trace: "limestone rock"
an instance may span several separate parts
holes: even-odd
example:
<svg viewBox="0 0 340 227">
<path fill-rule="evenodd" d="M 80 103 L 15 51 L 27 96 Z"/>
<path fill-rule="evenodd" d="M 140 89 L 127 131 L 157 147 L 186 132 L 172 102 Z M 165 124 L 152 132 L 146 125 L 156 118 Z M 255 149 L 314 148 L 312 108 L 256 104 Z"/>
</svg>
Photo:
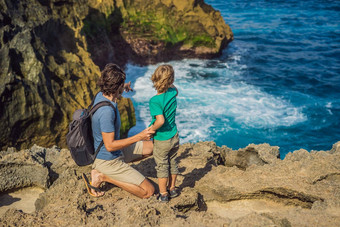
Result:
<svg viewBox="0 0 340 227">
<path fill-rule="evenodd" d="M 256 150 L 259 156 L 264 162 L 269 163 L 273 163 L 280 159 L 279 147 L 277 146 L 270 146 L 269 144 L 265 143 L 264 144 L 254 145 L 256 144 L 251 144 L 246 147 L 246 150 Z"/>
<path fill-rule="evenodd" d="M 34 146 L 30 149 L 13 152 L 13 149 L 9 149 L 8 151 L 2 151 L 0 154 L 0 192 L 27 187 L 33 186 L 37 186 L 42 188 L 47 189 L 50 183 L 49 173 L 48 169 L 44 166 L 45 162 L 45 149 Z"/>
<path fill-rule="evenodd" d="M 250 214 L 239 218 L 234 221 L 230 226 L 230 227 L 243 226 L 271 226 L 286 227 L 290 227 L 291 225 L 291 223 L 286 219 L 277 219 L 269 215 L 265 214 L 260 214 L 252 213 Z"/>
<path fill-rule="evenodd" d="M 340 142 L 336 142 L 338 143 L 335 143 L 330 151 L 330 153 L 340 153 Z"/>
<path fill-rule="evenodd" d="M 279 149 L 277 146 L 273 147 L 268 144 L 259 144 L 261 145 L 249 144 L 245 149 L 241 149 L 234 151 L 229 148 L 223 145 L 221 151 L 222 162 L 227 166 L 236 166 L 242 169 L 245 169 L 252 165 L 262 165 L 276 162 L 280 157 L 279 153 Z"/>
<path fill-rule="evenodd" d="M 301 150 L 297 150 L 291 153 L 289 153 L 286 155 L 285 160 L 295 161 L 299 161 L 310 157 L 308 151 L 304 149 L 299 149 Z"/>
<path fill-rule="evenodd" d="M 17 151 L 10 149 L 0 153 L 0 162 L 2 166 L 9 167 L 11 163 L 16 163 L 17 169 L 10 167 L 13 173 L 25 166 L 34 166 L 30 169 L 38 176 L 42 176 L 44 172 L 48 171 L 48 178 L 51 182 L 36 202 L 36 212 L 29 214 L 11 208 L 0 217 L 0 222 L 7 226 L 36 226 L 47 225 L 70 226 L 96 226 L 100 225 L 135 226 L 243 226 L 337 226 L 340 222 L 340 153 L 321 151 L 309 153 L 304 150 L 296 151 L 283 160 L 276 159 L 278 148 L 267 144 L 256 145 L 252 144 L 245 148 L 234 151 L 228 148 L 230 152 L 251 152 L 264 162 L 249 162 L 249 156 L 241 155 L 225 166 L 223 162 L 217 163 L 217 156 L 222 156 L 227 159 L 232 156 L 223 154 L 227 147 L 220 148 L 213 142 L 200 142 L 195 144 L 184 144 L 180 146 L 177 159 L 181 173 L 177 177 L 180 190 L 180 196 L 171 200 L 168 204 L 160 203 L 156 195 L 147 200 L 139 199 L 113 185 L 105 183 L 101 186 L 106 195 L 99 198 L 93 198 L 88 194 L 81 176 L 83 172 L 89 176 L 91 167 L 78 167 L 72 161 L 68 150 L 54 147 L 48 149 L 36 146 L 28 150 Z M 149 158 L 132 164 L 133 166 L 151 180 L 153 184 L 157 184 L 154 159 Z M 1 192 L 19 187 L 24 187 L 28 185 L 24 183 L 7 187 L 1 186 Z M 245 168 L 238 168 L 245 163 L 252 163 Z M 31 175 L 26 175 L 33 183 L 35 178 Z M 11 174 L 9 179 L 17 177 Z M 18 175 L 23 180 L 25 175 Z M 268 154 L 258 154 L 263 152 Z"/>
</svg>

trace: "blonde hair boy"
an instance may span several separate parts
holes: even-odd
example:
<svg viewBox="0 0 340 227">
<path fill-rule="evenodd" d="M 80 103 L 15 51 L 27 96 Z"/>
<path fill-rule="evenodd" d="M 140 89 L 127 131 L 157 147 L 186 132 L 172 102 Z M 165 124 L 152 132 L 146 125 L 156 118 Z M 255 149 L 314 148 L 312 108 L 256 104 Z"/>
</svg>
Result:
<svg viewBox="0 0 340 227">
<path fill-rule="evenodd" d="M 159 200 L 162 202 L 167 202 L 171 198 L 177 197 L 179 195 L 175 186 L 176 178 L 179 173 L 176 160 L 175 160 L 179 146 L 179 139 L 177 127 L 175 121 L 177 102 L 176 98 L 179 92 L 173 84 L 174 80 L 174 71 L 172 65 L 161 65 L 156 69 L 151 78 L 154 87 L 157 91 L 157 94 L 151 98 L 149 103 L 151 118 L 152 116 L 151 126 L 151 130 L 156 131 L 154 138 L 154 147 L 153 154 L 156 164 L 157 176 L 159 180 L 159 189 L 160 193 Z"/>
<path fill-rule="evenodd" d="M 172 66 L 170 65 L 161 65 L 156 69 L 151 78 L 151 79 L 153 83 L 153 87 L 158 91 L 156 92 L 162 93 L 168 90 L 169 87 L 173 84 L 174 80 L 174 71 Z"/>
</svg>

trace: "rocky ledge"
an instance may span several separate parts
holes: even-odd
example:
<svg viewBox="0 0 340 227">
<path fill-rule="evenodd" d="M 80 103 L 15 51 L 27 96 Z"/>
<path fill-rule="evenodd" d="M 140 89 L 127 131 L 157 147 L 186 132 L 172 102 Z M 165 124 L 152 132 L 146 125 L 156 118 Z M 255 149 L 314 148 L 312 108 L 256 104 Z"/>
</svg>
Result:
<svg viewBox="0 0 340 227">
<path fill-rule="evenodd" d="M 90 174 L 90 167 L 76 167 L 67 150 L 54 147 L 48 149 L 36 146 L 26 150 L 16 151 L 12 148 L 0 153 L 0 192 L 5 193 L 11 190 L 33 186 L 45 189 L 35 203 L 36 211 L 28 214 L 16 209 L 8 209 L 0 218 L 0 223 L 6 226 L 85 226 L 153 226 L 157 225 L 168 226 L 338 226 L 340 222 L 340 142 L 334 144 L 330 151 L 308 151 L 301 149 L 288 154 L 281 161 L 278 147 L 267 144 L 256 145 L 252 144 L 243 149 L 233 150 L 225 146 L 219 147 L 213 142 L 201 142 L 194 144 L 184 144 L 179 147 L 178 160 L 181 173 L 178 178 L 178 185 L 181 191 L 180 196 L 171 200 L 168 204 L 159 203 L 155 196 L 145 200 L 137 198 L 110 184 L 101 185 L 106 192 L 105 196 L 98 198 L 91 197 L 87 192 L 81 177 L 82 173 Z M 133 164 L 132 165 L 156 184 L 157 181 L 153 157 Z"/>
</svg>

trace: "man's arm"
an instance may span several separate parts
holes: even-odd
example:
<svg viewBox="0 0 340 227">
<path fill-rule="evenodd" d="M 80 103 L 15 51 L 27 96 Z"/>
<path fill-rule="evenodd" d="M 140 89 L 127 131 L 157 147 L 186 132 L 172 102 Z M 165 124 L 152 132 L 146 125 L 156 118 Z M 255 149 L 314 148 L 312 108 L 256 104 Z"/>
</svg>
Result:
<svg viewBox="0 0 340 227">
<path fill-rule="evenodd" d="M 119 150 L 132 144 L 139 141 L 144 140 L 150 140 L 151 135 L 155 133 L 155 131 L 151 130 L 150 127 L 149 127 L 138 134 L 128 138 L 117 140 L 114 139 L 115 133 L 116 132 L 112 132 L 108 133 L 102 132 L 102 134 L 104 145 L 107 151 L 112 152 L 118 150 Z"/>
<path fill-rule="evenodd" d="M 164 124 L 165 120 L 163 115 L 156 115 L 156 120 L 150 127 L 151 130 L 156 131 Z"/>
</svg>

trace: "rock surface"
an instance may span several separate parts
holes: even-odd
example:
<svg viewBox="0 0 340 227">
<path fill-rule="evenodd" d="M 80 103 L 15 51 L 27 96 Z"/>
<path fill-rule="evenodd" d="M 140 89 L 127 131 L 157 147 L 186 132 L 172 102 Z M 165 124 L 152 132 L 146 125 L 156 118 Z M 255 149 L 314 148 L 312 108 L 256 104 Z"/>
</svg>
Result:
<svg viewBox="0 0 340 227">
<path fill-rule="evenodd" d="M 224 21 L 220 13 L 207 4 L 202 0 L 151 0 L 147 1 L 139 0 L 133 0 L 129 1 L 117 1 L 117 5 L 121 12 L 123 21 L 119 30 L 123 41 L 129 45 L 131 49 L 129 58 L 141 64 L 147 64 L 177 59 L 197 57 L 202 58 L 210 58 L 216 56 L 227 44 L 233 40 L 233 34 L 230 28 Z"/>
<path fill-rule="evenodd" d="M 219 53 L 233 38 L 229 26 L 225 24 L 220 14 L 201 0 L 178 1 L 174 0 L 152 0 L 148 1 L 136 0 L 79 0 L 43 0 L 26 0 L 22 1 L 0 0 L 0 107 L 0 132 L 0 148 L 15 147 L 19 149 L 30 147 L 35 143 L 48 148 L 54 144 L 66 148 L 65 137 L 72 114 L 76 108 L 87 107 L 97 90 L 96 81 L 100 74 L 100 69 L 109 62 L 116 62 L 123 66 L 129 59 L 144 64 L 152 62 L 189 57 L 211 57 Z M 127 101 L 120 105 L 120 110 L 123 114 L 123 134 L 135 124 L 134 112 L 131 101 Z"/>
<path fill-rule="evenodd" d="M 101 188 L 107 192 L 102 198 L 93 198 L 88 194 L 81 177 L 82 173 L 90 174 L 90 167 L 77 167 L 70 157 L 68 150 L 55 147 L 47 149 L 35 145 L 30 149 L 19 151 L 9 149 L 0 153 L 0 168 L 12 170 L 7 172 L 0 171 L 0 192 L 31 185 L 42 187 L 45 191 L 36 202 L 36 212 L 30 214 L 14 209 L 9 209 L 0 218 L 0 223 L 6 226 L 40 226 L 44 225 L 61 226 L 113 226 L 229 226 L 338 226 L 340 222 L 340 153 L 335 151 L 338 143 L 329 151 L 308 152 L 302 149 L 288 154 L 284 160 L 279 159 L 279 148 L 268 144 L 251 145 L 239 150 L 216 146 L 214 142 L 200 142 L 195 144 L 182 144 L 177 157 L 181 173 L 178 177 L 178 185 L 181 190 L 180 196 L 171 200 L 168 204 L 159 203 L 155 196 L 145 200 L 139 199 L 110 184 L 103 184 Z M 157 181 L 153 157 L 131 164 L 157 185 Z M 15 172 L 22 168 L 31 169 L 36 174 L 6 175 L 10 172 Z M 12 184 L 5 180 L 11 176 Z"/>
</svg>

